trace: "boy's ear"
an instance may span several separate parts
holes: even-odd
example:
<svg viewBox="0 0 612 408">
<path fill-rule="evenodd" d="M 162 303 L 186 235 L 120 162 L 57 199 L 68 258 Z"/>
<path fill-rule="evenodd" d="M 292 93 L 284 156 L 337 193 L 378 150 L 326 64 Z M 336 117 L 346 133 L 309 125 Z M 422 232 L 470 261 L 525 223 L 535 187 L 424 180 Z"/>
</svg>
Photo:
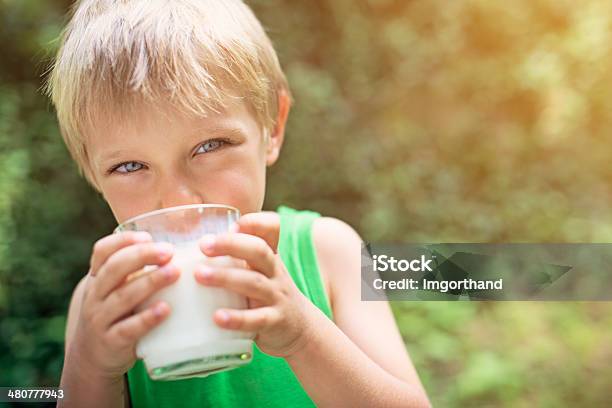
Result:
<svg viewBox="0 0 612 408">
<path fill-rule="evenodd" d="M 288 94 L 285 90 L 280 90 L 278 93 L 278 114 L 275 127 L 269 135 L 266 148 L 266 165 L 269 166 L 273 165 L 277 161 L 284 139 L 285 128 L 291 104 L 290 98 Z"/>
</svg>

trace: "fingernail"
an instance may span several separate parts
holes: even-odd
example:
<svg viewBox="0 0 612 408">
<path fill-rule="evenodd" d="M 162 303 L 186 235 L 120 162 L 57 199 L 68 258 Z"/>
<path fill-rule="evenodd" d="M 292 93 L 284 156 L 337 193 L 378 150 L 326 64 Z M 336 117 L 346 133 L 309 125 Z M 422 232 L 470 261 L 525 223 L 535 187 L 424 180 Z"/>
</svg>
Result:
<svg viewBox="0 0 612 408">
<path fill-rule="evenodd" d="M 213 235 L 206 235 L 201 238 L 200 243 L 202 248 L 204 249 L 208 249 L 208 250 L 213 248 L 215 243 L 215 236 Z"/>
<path fill-rule="evenodd" d="M 172 255 L 174 252 L 174 248 L 172 244 L 163 242 L 161 243 L 157 243 L 156 245 L 156 249 L 159 255 L 166 257 Z"/>
<path fill-rule="evenodd" d="M 175 265 L 166 265 L 159 269 L 167 280 L 171 280 L 173 278 L 177 275 L 177 269 L 173 266 Z"/>
<path fill-rule="evenodd" d="M 134 233 L 134 240 L 137 242 L 148 242 L 152 240 L 152 239 L 151 235 L 147 232 L 143 231 L 138 231 Z"/>
<path fill-rule="evenodd" d="M 200 276 L 202 278 L 207 279 L 211 277 L 212 277 L 213 273 L 212 269 L 207 266 L 199 266 L 197 272 Z"/>
<path fill-rule="evenodd" d="M 230 317 L 228 313 L 226 311 L 222 310 L 218 312 L 218 317 L 221 322 L 226 323 L 228 322 Z"/>
<path fill-rule="evenodd" d="M 167 306 L 163 303 L 160 303 L 155 306 L 153 310 L 154 314 L 156 317 L 160 317 L 164 315 L 164 314 L 167 310 Z"/>
</svg>

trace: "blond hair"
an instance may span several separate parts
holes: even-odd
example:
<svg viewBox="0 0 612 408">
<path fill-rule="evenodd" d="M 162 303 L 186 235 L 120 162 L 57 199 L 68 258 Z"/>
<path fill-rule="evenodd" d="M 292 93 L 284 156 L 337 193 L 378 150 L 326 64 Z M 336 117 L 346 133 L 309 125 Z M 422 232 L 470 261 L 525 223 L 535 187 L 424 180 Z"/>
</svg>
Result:
<svg viewBox="0 0 612 408">
<path fill-rule="evenodd" d="M 60 47 L 46 82 L 45 89 L 55 107 L 62 136 L 80 171 L 93 186 L 98 188 L 91 171 L 86 146 L 87 130 L 103 118 L 111 123 L 121 123 L 137 107 L 145 103 L 155 104 L 163 102 L 185 113 L 205 116 L 211 112 L 218 112 L 230 94 L 244 99 L 266 134 L 274 127 L 278 111 L 278 92 L 282 90 L 289 94 L 288 85 L 272 45 L 263 28 L 248 6 L 240 0 L 81 0 L 73 5 L 72 15 L 60 38 Z"/>
</svg>

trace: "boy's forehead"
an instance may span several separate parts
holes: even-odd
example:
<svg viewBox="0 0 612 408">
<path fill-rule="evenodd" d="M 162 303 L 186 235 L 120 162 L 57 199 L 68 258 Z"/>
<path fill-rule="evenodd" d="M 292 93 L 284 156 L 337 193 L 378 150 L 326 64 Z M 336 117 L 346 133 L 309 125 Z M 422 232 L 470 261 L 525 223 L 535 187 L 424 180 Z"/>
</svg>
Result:
<svg viewBox="0 0 612 408">
<path fill-rule="evenodd" d="M 239 124 L 243 127 L 257 123 L 256 118 L 242 98 L 235 98 L 227 98 L 223 106 L 216 107 L 214 111 L 210 110 L 204 115 L 181 111 L 175 108 L 172 103 L 168 102 L 145 103 L 135 104 L 128 108 L 120 108 L 97 115 L 90 132 L 97 134 L 96 129 L 104 129 L 104 133 L 124 133 L 135 131 L 141 133 L 145 130 L 157 131 L 160 127 L 183 128 L 204 127 L 216 128 L 231 127 Z"/>
</svg>

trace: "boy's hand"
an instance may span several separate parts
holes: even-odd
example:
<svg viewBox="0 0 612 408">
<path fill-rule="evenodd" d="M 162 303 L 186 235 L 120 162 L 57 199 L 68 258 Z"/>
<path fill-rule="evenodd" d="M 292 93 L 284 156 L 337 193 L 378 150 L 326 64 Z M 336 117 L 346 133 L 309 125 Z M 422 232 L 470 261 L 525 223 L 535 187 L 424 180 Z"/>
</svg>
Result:
<svg viewBox="0 0 612 408">
<path fill-rule="evenodd" d="M 121 377 L 135 363 L 135 344 L 139 339 L 162 321 L 170 312 L 169 306 L 162 301 L 137 313 L 133 311 L 138 305 L 158 290 L 176 281 L 179 275 L 178 269 L 169 263 L 173 253 L 173 247 L 166 243 L 153 243 L 149 234 L 141 232 L 125 232 L 106 236 L 95 243 L 91 259 L 91 266 L 84 289 L 82 302 L 74 336 L 70 343 L 67 358 L 72 357 L 86 373 L 93 373 L 109 378 Z M 146 265 L 166 265 L 154 271 L 130 280 L 129 275 L 143 269 Z"/>
<path fill-rule="evenodd" d="M 244 268 L 199 265 L 195 270 L 195 277 L 198 282 L 207 286 L 223 287 L 248 298 L 249 310 L 224 309 L 217 310 L 213 317 L 216 324 L 223 328 L 257 333 L 255 339 L 259 348 L 265 353 L 280 357 L 288 357 L 304 345 L 308 331 L 305 326 L 313 306 L 295 285 L 279 255 L 276 253 L 280 229 L 280 220 L 278 214 L 271 212 L 248 213 L 239 219 L 237 232 L 205 237 L 200 241 L 200 247 L 205 255 L 210 256 L 228 255 L 246 261 L 248 267 Z"/>
</svg>

